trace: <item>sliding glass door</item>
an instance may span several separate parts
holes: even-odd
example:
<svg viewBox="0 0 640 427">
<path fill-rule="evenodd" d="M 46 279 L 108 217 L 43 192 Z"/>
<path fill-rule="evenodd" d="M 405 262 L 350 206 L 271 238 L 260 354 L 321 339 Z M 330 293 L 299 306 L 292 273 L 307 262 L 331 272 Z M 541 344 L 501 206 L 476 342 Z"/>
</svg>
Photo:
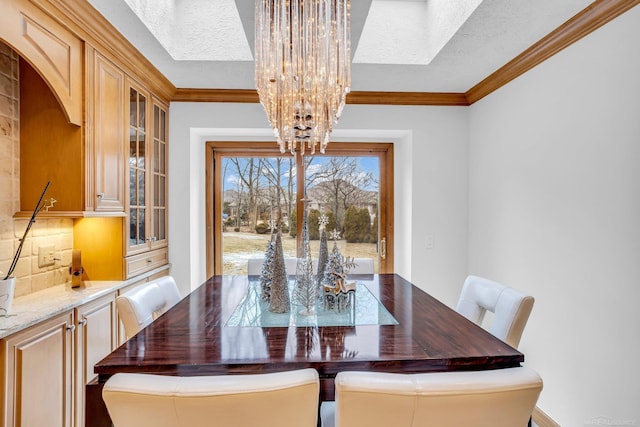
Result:
<svg viewBox="0 0 640 427">
<path fill-rule="evenodd" d="M 273 228 L 278 227 L 282 234 L 285 257 L 295 257 L 301 255 L 302 212 L 307 211 L 312 256 L 317 259 L 319 244 L 319 217 L 324 214 L 329 220 L 327 228 L 343 254 L 354 257 L 374 259 L 376 272 L 391 272 L 393 268 L 392 203 L 392 144 L 379 144 L 331 143 L 325 155 L 306 156 L 281 154 L 274 143 L 220 143 L 208 143 L 207 152 L 207 245 L 208 274 L 247 274 L 247 259 L 263 256 Z"/>
</svg>

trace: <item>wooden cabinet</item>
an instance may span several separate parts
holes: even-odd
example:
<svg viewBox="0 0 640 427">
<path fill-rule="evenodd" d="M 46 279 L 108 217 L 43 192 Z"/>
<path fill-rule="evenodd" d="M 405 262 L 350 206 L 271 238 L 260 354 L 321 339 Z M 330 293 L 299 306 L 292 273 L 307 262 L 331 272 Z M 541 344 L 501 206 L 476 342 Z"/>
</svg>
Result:
<svg viewBox="0 0 640 427">
<path fill-rule="evenodd" d="M 52 211 L 40 213 L 42 217 L 74 217 L 74 249 L 82 250 L 85 280 L 120 280 L 132 278 L 167 262 L 168 228 L 167 176 L 168 108 L 167 100 L 173 88 L 151 65 L 133 68 L 131 64 L 139 64 L 134 57 L 117 55 L 111 44 L 82 33 L 77 26 L 65 27 L 57 14 L 47 12 L 47 2 L 32 2 L 28 0 L 9 0 L 0 17 L 0 39 L 4 39 L 20 53 L 20 211 L 17 216 L 30 216 L 46 183 L 51 182 L 46 196 L 58 200 Z M 101 224 L 82 221 L 94 217 L 106 220 Z"/>
<path fill-rule="evenodd" d="M 152 195 L 150 202 L 151 206 L 151 216 L 150 220 L 152 233 L 150 243 L 152 249 L 156 249 L 167 246 L 168 242 L 168 207 L 167 203 L 168 187 L 167 161 L 168 157 L 168 106 L 154 98 L 152 116 L 153 131 L 152 140 L 153 148 L 151 153 L 152 157 L 152 163 L 150 176 L 151 178 L 150 186 Z"/>
<path fill-rule="evenodd" d="M 148 126 L 149 119 L 150 98 L 148 92 L 132 81 L 128 81 L 127 125 L 126 142 L 128 153 L 128 179 L 126 188 L 127 198 L 127 223 L 125 233 L 126 238 L 125 253 L 131 255 L 149 250 L 150 234 L 148 227 L 148 209 L 149 184 L 148 174 L 150 158 L 148 147 L 148 141 L 150 133 Z"/>
<path fill-rule="evenodd" d="M 93 366 L 116 347 L 115 308 L 115 292 L 37 324 L 1 340 L 0 355 L 2 370 L 3 399 L 0 405 L 2 427 L 84 427 L 84 414 L 85 384 L 94 378 Z"/>
<path fill-rule="evenodd" d="M 126 231 L 126 254 L 131 255 L 167 246 L 167 182 L 168 106 L 154 98 L 140 86 L 130 80 L 128 93 L 129 99 L 127 114 L 128 121 L 127 143 L 128 147 L 127 202 L 128 223 Z"/>
<path fill-rule="evenodd" d="M 73 331 L 75 327 L 73 312 L 67 312 L 24 330 L 2 340 L 3 383 L 2 425 L 8 427 L 73 427 L 73 354 L 74 346 Z"/>
<path fill-rule="evenodd" d="M 65 119 L 62 108 L 42 77 L 24 60 L 20 60 L 21 130 L 21 211 L 31 212 L 46 182 L 51 182 L 47 195 L 56 198 L 57 202 L 49 216 L 124 216 L 125 149 L 122 138 L 124 132 L 125 88 L 125 73 L 88 45 L 85 50 L 86 68 L 86 94 L 85 105 L 86 119 L 84 128 L 69 124 Z"/>
<path fill-rule="evenodd" d="M 75 363 L 75 427 L 84 427 L 85 395 L 85 385 L 96 377 L 93 368 L 96 363 L 113 351 L 116 347 L 117 339 L 115 297 L 115 292 L 75 309 L 76 326 L 75 333 L 76 356 Z"/>
<path fill-rule="evenodd" d="M 15 0 L 3 0 L 0 16 L 0 39 L 4 40 L 16 50 L 20 52 L 44 78 L 62 107 L 64 121 L 80 126 L 83 122 L 83 93 L 82 68 L 83 62 L 82 41 L 52 17 L 35 6 L 32 2 Z"/>
<path fill-rule="evenodd" d="M 168 222 L 167 217 L 167 176 L 168 106 L 154 98 L 141 86 L 130 80 L 128 86 L 128 105 L 127 109 L 128 127 L 127 135 L 128 155 L 128 179 L 126 187 L 127 219 L 125 226 L 125 253 L 127 257 L 125 263 L 126 277 L 129 278 L 158 266 L 157 261 L 166 256 L 167 241 Z M 151 251 L 156 251 L 151 256 L 145 257 Z"/>
<path fill-rule="evenodd" d="M 86 109 L 88 118 L 87 123 L 87 181 L 86 190 L 87 210 L 92 210 L 98 213 L 103 212 L 124 212 L 125 149 L 122 138 L 125 128 L 124 120 L 125 100 L 125 73 L 89 46 L 86 51 L 87 67 L 87 92 L 92 95 L 87 97 Z"/>
<path fill-rule="evenodd" d="M 118 110 L 95 106 L 95 117 L 123 118 L 124 123 L 117 135 L 107 131 L 96 131 L 95 146 L 104 146 L 104 151 L 115 153 L 96 157 L 117 159 L 121 153 L 121 160 L 116 162 L 121 167 L 116 177 L 104 179 L 105 184 L 114 183 L 121 177 L 123 181 L 124 218 L 84 218 L 74 221 L 74 248 L 82 250 L 82 257 L 86 280 L 120 280 L 133 278 L 168 263 L 168 213 L 167 192 L 168 106 L 158 100 L 141 85 L 122 74 L 104 58 L 96 52 L 87 56 L 95 55 L 96 73 L 100 70 L 103 76 L 99 79 L 111 88 L 110 93 L 119 93 L 121 78 L 124 86 L 124 101 L 121 105 L 123 116 L 119 115 Z M 96 209 L 120 209 L 117 197 L 95 197 L 103 203 L 103 208 L 96 204 Z M 111 141 L 115 136 L 119 136 L 119 143 L 109 150 L 110 143 L 97 144 L 98 140 Z M 114 166 L 102 168 L 105 174 L 96 172 L 96 176 L 107 176 L 118 168 Z M 111 102 L 117 98 L 110 95 Z M 101 115 L 97 111 L 108 111 Z"/>
</svg>

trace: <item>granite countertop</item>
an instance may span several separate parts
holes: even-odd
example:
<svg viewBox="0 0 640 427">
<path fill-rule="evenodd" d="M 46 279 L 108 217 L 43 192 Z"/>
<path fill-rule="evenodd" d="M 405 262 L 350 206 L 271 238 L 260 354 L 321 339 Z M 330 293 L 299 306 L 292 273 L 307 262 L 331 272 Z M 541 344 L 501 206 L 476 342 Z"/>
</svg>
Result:
<svg viewBox="0 0 640 427">
<path fill-rule="evenodd" d="M 85 281 L 83 287 L 77 288 L 71 288 L 70 283 L 55 286 L 23 296 L 14 298 L 11 312 L 8 317 L 0 316 L 0 339 L 4 338 L 38 323 L 92 301 L 142 279 L 167 267 L 163 267 L 129 280 L 119 281 Z"/>
</svg>

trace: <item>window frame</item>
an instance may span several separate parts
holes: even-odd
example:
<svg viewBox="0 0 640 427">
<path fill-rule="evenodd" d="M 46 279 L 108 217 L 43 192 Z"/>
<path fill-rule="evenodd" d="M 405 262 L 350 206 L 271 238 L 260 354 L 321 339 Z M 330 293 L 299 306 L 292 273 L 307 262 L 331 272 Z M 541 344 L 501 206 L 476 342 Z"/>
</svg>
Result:
<svg viewBox="0 0 640 427">
<path fill-rule="evenodd" d="M 223 157 L 242 157 L 261 156 L 270 157 L 283 156 L 277 144 L 273 141 L 208 141 L 206 145 L 205 167 L 206 193 L 206 277 L 222 274 L 222 222 L 215 219 L 222 216 L 222 184 L 222 168 L 216 168 Z M 394 221 L 393 202 L 394 198 L 393 143 L 353 142 L 330 142 L 325 154 L 317 153 L 313 156 L 376 156 L 379 160 L 379 220 L 379 243 L 385 238 L 386 254 L 384 258 L 380 257 L 379 273 L 392 273 L 394 264 L 394 239 L 393 235 Z M 304 188 L 306 173 L 300 152 L 296 152 L 296 189 Z M 302 221 L 297 221 L 297 249 L 299 257 L 303 250 L 300 238 L 302 234 Z M 302 197 L 296 197 L 296 209 L 299 213 L 304 209 Z"/>
</svg>

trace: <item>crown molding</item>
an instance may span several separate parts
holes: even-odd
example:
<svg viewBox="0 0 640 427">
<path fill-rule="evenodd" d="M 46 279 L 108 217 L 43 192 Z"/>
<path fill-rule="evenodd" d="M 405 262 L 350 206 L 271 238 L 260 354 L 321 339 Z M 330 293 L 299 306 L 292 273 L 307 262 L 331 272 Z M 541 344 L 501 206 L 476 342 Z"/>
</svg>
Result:
<svg viewBox="0 0 640 427">
<path fill-rule="evenodd" d="M 28 0 L 50 16 L 55 19 L 74 33 L 85 42 L 98 49 L 101 53 L 106 55 L 129 75 L 142 83 L 155 94 L 166 102 L 170 101 L 176 89 L 174 85 L 95 9 L 88 1 L 68 0 Z"/>
<path fill-rule="evenodd" d="M 468 106 L 470 105 L 464 93 L 443 93 L 421 92 L 387 92 L 365 91 L 356 91 L 348 94 L 346 104 L 368 104 L 391 105 L 437 106 Z"/>
<path fill-rule="evenodd" d="M 346 104 L 402 105 L 465 106 L 470 105 L 464 93 L 438 93 L 416 92 L 380 92 L 357 91 L 347 94 Z M 242 103 L 259 103 L 259 98 L 256 90 L 250 89 L 177 89 L 172 98 L 172 102 L 219 102 Z"/>
<path fill-rule="evenodd" d="M 208 89 L 186 88 L 177 88 L 171 100 L 173 102 L 218 102 L 241 103 L 257 103 L 260 101 L 256 90 L 252 89 Z"/>
<path fill-rule="evenodd" d="M 471 105 L 523 74 L 557 53 L 614 19 L 639 4 L 640 0 L 598 0 L 593 3 L 509 62 L 466 92 L 466 97 Z"/>
</svg>

